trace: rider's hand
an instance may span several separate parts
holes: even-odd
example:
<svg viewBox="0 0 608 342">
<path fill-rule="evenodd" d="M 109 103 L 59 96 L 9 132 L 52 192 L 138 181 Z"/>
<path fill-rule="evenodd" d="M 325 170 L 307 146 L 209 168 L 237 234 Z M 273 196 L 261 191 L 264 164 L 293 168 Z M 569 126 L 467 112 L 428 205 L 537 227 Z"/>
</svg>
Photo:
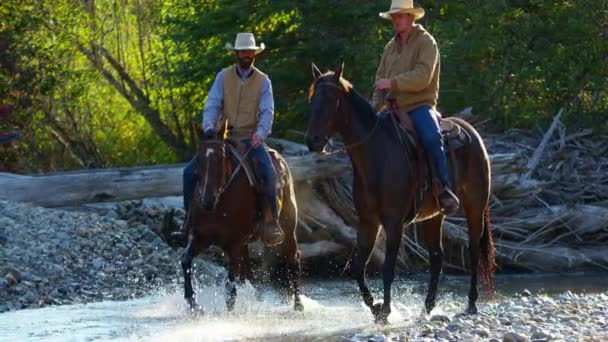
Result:
<svg viewBox="0 0 608 342">
<path fill-rule="evenodd" d="M 256 134 L 253 135 L 251 139 L 251 144 L 252 148 L 256 148 L 261 144 L 263 140 L 261 136 L 256 133 Z"/>
<path fill-rule="evenodd" d="M 392 88 L 392 83 L 390 79 L 380 79 L 376 81 L 375 85 L 377 90 L 387 90 Z"/>
</svg>

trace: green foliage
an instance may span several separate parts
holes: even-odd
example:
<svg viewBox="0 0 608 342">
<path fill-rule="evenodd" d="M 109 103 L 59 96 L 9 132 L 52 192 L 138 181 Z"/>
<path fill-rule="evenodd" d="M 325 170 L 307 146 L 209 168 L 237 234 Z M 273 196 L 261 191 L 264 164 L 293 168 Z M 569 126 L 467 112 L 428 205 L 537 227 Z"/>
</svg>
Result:
<svg viewBox="0 0 608 342">
<path fill-rule="evenodd" d="M 365 97 L 369 94 L 383 47 L 393 34 L 390 22 L 379 18 L 377 13 L 388 8 L 391 1 L 328 1 L 160 0 L 89 1 L 55 0 L 43 2 L 31 0 L 5 0 L 0 3 L 0 95 L 2 103 L 13 105 L 27 134 L 24 142 L 29 170 L 46 170 L 90 166 L 115 166 L 175 162 L 192 153 L 196 146 L 194 126 L 200 125 L 200 115 L 209 89 L 218 71 L 235 62 L 235 56 L 223 47 L 241 31 L 252 31 L 267 47 L 255 64 L 272 78 L 276 110 L 274 135 L 298 140 L 304 130 L 308 111 L 307 92 L 312 79 L 310 65 L 313 61 L 322 68 L 333 68 L 344 60 L 346 76 Z M 418 2 L 428 14 L 420 21 L 435 37 L 440 45 L 442 57 L 440 109 L 447 114 L 472 106 L 477 115 L 490 119 L 495 128 L 545 126 L 558 109 L 579 96 L 579 106 L 567 112 L 565 119 L 568 127 L 585 126 L 606 130 L 608 58 L 608 2 L 592 0 L 567 1 L 530 0 L 480 1 L 454 1 L 427 0 Z"/>
<path fill-rule="evenodd" d="M 437 21 L 432 23 L 432 29 L 442 44 L 443 66 L 441 104 L 452 111 L 467 106 L 473 106 L 478 113 L 492 119 L 497 127 L 504 128 L 515 126 L 526 127 L 546 123 L 560 107 L 573 100 L 581 92 L 581 105 L 567 115 L 566 119 L 570 125 L 588 125 L 605 124 L 602 115 L 608 109 L 606 99 L 608 65 L 608 3 L 593 0 L 573 1 L 536 1 L 476 2 L 452 2 L 444 7 Z"/>
</svg>

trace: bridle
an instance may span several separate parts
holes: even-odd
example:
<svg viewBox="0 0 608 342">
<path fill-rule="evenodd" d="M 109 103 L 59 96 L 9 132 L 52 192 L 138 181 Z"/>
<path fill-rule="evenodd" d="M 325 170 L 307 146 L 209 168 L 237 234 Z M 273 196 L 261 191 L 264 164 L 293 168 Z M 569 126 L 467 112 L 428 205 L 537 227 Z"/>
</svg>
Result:
<svg viewBox="0 0 608 342">
<path fill-rule="evenodd" d="M 364 138 L 357 142 L 345 145 L 340 149 L 330 152 L 324 152 L 324 154 L 334 154 L 344 152 L 351 148 L 364 144 L 374 133 L 379 123 L 381 117 L 377 116 L 374 125 L 368 134 Z M 344 87 L 337 85 L 332 82 L 319 82 L 315 87 L 315 94 L 317 88 L 322 87 L 330 87 L 338 90 L 340 94 L 336 102 L 336 113 L 340 109 L 341 101 L 339 101 L 343 98 L 345 90 Z"/>
<path fill-rule="evenodd" d="M 253 146 L 250 146 L 245 153 L 242 158 L 237 158 L 239 162 L 236 168 L 234 168 L 230 176 L 226 182 L 219 188 L 215 200 L 214 207 L 217 205 L 221 196 L 227 189 L 235 178 L 239 171 L 242 166 L 243 161 L 244 161 L 251 150 Z M 201 192 L 200 187 L 198 192 L 201 197 L 205 194 L 207 185 L 207 181 L 209 169 L 209 163 L 206 163 L 205 176 L 205 182 L 203 186 L 203 190 Z M 221 147 L 227 146 L 224 140 L 216 140 L 212 141 L 206 142 L 210 144 L 218 145 Z M 224 158 L 227 158 L 225 151 L 224 147 Z"/>
</svg>

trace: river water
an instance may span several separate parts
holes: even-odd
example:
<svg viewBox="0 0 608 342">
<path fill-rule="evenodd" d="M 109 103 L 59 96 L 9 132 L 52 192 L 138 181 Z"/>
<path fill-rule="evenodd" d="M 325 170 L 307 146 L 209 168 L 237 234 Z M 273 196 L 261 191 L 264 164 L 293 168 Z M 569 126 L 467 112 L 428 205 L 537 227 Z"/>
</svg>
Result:
<svg viewBox="0 0 608 342">
<path fill-rule="evenodd" d="M 86 304 L 57 306 L 0 313 L 0 341 L 45 340 L 50 341 L 128 340 L 147 341 L 238 341 L 242 340 L 291 341 L 360 340 L 362 336 L 378 334 L 393 336 L 396 340 L 419 329 L 427 276 L 401 277 L 396 281 L 393 292 L 393 312 L 389 318 L 390 324 L 385 327 L 374 325 L 368 309 L 363 306 L 355 282 L 347 280 L 329 280 L 308 281 L 303 284 L 303 296 L 304 312 L 294 312 L 288 304 L 282 302 L 278 294 L 270 287 L 245 285 L 239 288 L 235 310 L 231 313 L 225 312 L 223 286 L 197 286 L 197 300 L 206 312 L 202 315 L 193 315 L 187 309 L 180 291 L 175 289 L 163 289 L 146 297 L 124 301 L 109 301 Z M 570 291 L 581 294 L 608 291 L 608 274 L 573 274 L 569 275 L 503 275 L 497 277 L 497 294 L 487 301 L 495 303 L 527 288 L 533 293 L 555 294 Z M 465 310 L 468 277 L 448 276 L 441 280 L 438 306 L 432 313 L 451 317 Z M 372 280 L 375 298 L 381 298 L 381 280 Z M 479 305 L 481 312 L 486 304 L 482 298 Z"/>
</svg>

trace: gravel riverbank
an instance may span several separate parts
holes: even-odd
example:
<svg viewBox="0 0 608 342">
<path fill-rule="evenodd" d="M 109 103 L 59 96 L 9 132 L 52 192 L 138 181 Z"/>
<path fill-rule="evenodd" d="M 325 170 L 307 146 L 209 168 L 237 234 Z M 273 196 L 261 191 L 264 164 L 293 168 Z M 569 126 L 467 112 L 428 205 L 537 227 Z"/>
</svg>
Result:
<svg viewBox="0 0 608 342">
<path fill-rule="evenodd" d="M 134 221 L 119 220 L 120 214 L 110 209 L 104 217 L 95 212 L 86 212 L 35 207 L 25 204 L 0 201 L 0 312 L 19 309 L 41 307 L 47 305 L 77 303 L 104 300 L 119 300 L 141 296 L 161 287 L 170 287 L 178 285 L 182 273 L 178 266 L 179 253 L 168 247 L 158 234 L 156 226 L 150 226 Z M 223 269 L 202 259 L 198 264 L 200 277 L 215 277 L 223 274 Z"/>
<path fill-rule="evenodd" d="M 144 296 L 162 290 L 172 293 L 181 293 L 181 271 L 178 266 L 179 251 L 171 249 L 161 238 L 164 213 L 139 202 L 132 202 L 89 209 L 68 210 L 39 208 L 24 204 L 0 201 L 0 312 L 56 305 L 126 299 Z M 356 341 L 608 341 L 608 278 L 606 286 L 587 294 L 577 293 L 576 289 L 558 294 L 541 294 L 522 290 L 516 295 L 499 295 L 494 299 L 479 305 L 480 314 L 473 316 L 458 315 L 462 310 L 449 302 L 439 303 L 439 314 L 416 322 L 411 328 L 394 331 L 389 327 L 380 334 L 373 332 L 330 336 L 332 340 Z M 196 274 L 200 283 L 221 285 L 225 274 L 224 268 L 207 256 L 199 261 Z M 356 290 L 352 295 L 352 301 L 359 302 Z M 352 285 L 346 278 L 345 283 Z"/>
</svg>

